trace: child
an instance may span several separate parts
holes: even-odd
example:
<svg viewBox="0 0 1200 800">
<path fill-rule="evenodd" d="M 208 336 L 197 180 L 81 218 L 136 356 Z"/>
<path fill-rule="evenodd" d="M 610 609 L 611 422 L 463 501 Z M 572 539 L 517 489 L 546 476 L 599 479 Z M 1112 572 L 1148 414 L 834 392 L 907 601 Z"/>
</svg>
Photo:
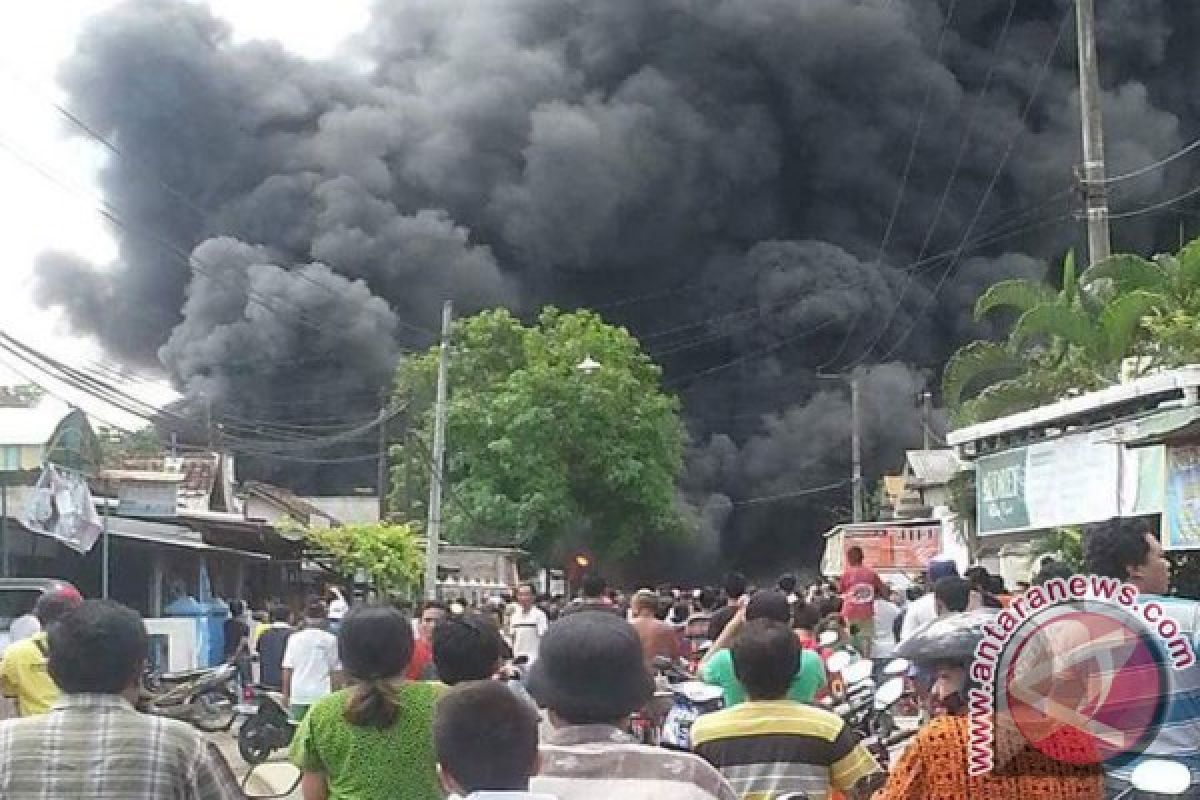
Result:
<svg viewBox="0 0 1200 800">
<path fill-rule="evenodd" d="M 438 701 L 435 712 L 434 737 L 440 778 L 450 796 L 465 796 L 467 800 L 484 800 L 502 797 L 506 800 L 556 800 L 551 796 L 529 792 L 529 782 L 540 766 L 538 747 L 538 714 L 530 704 L 523 701 L 502 683 L 493 681 L 474 681 L 455 686 Z"/>
</svg>

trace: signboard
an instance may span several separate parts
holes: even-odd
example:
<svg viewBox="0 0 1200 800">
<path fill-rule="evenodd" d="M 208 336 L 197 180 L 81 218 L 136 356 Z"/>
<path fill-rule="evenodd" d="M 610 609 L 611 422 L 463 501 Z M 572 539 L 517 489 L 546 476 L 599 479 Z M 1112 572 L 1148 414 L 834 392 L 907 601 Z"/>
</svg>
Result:
<svg viewBox="0 0 1200 800">
<path fill-rule="evenodd" d="M 1164 550 L 1200 549 L 1200 446 L 1173 446 L 1167 448 L 1167 481 L 1162 536 Z"/>
<path fill-rule="evenodd" d="M 118 515 L 136 517 L 173 517 L 177 515 L 178 489 L 176 482 L 122 482 L 118 488 Z"/>
<path fill-rule="evenodd" d="M 977 526 L 980 535 L 1052 528 L 1100 521 L 1120 515 L 1122 446 L 1085 435 L 1080 435 L 1031 445 L 980 458 L 977 464 Z"/>
<path fill-rule="evenodd" d="M 882 525 L 877 528 L 856 527 L 852 529 L 844 529 L 843 540 L 843 563 L 845 563 L 844 552 L 853 546 L 859 546 L 864 552 L 864 563 L 878 570 L 893 570 L 924 571 L 932 558 L 938 554 L 941 548 L 941 538 L 942 528 L 940 524 L 915 526 L 892 526 Z"/>
</svg>

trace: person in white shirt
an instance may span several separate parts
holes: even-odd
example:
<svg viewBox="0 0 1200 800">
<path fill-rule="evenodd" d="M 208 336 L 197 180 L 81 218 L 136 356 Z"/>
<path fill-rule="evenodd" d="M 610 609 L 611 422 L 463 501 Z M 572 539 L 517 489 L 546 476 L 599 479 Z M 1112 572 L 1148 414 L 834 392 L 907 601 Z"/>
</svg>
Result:
<svg viewBox="0 0 1200 800">
<path fill-rule="evenodd" d="M 874 601 L 874 614 L 875 628 L 871 651 L 872 659 L 879 660 L 892 658 L 897 644 L 893 631 L 894 623 L 900 612 L 900 608 L 888 599 L 877 596 Z"/>
<path fill-rule="evenodd" d="M 36 616 L 32 612 L 18 617 L 11 622 L 9 630 L 9 637 L 10 643 L 14 643 L 26 639 L 30 638 L 41 631 L 41 624 Z"/>
<path fill-rule="evenodd" d="M 327 615 L 332 630 L 336 632 L 342 620 L 349 611 L 349 605 L 340 589 L 336 586 L 330 587 L 330 592 L 333 598 L 329 604 Z"/>
<path fill-rule="evenodd" d="M 291 635 L 288 639 L 282 663 L 282 675 L 284 703 L 293 719 L 300 721 L 313 703 L 332 692 L 341 682 L 337 637 L 326 629 L 327 610 L 323 601 L 313 598 L 306 607 L 304 627 Z"/>
<path fill-rule="evenodd" d="M 535 593 L 531 585 L 526 584 L 519 587 L 517 593 L 517 609 L 511 616 L 509 631 L 514 658 L 526 657 L 528 663 L 534 662 L 537 657 L 541 640 L 548 629 L 549 623 L 545 613 L 534 605 Z"/>
<path fill-rule="evenodd" d="M 453 799 L 466 796 L 466 800 L 557 800 L 553 796 L 529 792 L 530 779 L 539 770 L 540 758 L 538 748 L 538 717 L 535 707 L 505 689 L 502 683 L 491 681 L 475 681 L 461 684 L 448 691 L 437 703 L 434 722 L 434 742 L 442 784 Z"/>
<path fill-rule="evenodd" d="M 906 608 L 899 641 L 904 641 L 938 618 L 938 609 L 933 587 L 942 577 L 958 577 L 957 563 L 953 560 L 945 557 L 937 557 L 930 561 L 927 571 L 927 593 L 908 604 Z"/>
</svg>

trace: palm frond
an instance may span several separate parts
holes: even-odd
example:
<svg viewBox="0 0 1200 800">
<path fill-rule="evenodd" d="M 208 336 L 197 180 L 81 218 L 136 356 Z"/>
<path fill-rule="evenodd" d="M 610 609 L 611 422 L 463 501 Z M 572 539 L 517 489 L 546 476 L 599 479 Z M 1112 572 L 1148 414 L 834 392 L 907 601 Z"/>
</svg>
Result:
<svg viewBox="0 0 1200 800">
<path fill-rule="evenodd" d="M 956 406 L 961 402 L 964 392 L 969 385 L 989 375 L 1015 370 L 1021 367 L 1021 361 L 1013 356 L 1006 346 L 1000 343 L 985 341 L 975 341 L 964 346 L 953 354 L 943 370 L 942 383 L 943 401 L 950 407 Z"/>
<path fill-rule="evenodd" d="M 1013 350 L 1018 351 L 1034 339 L 1045 338 L 1051 341 L 1058 340 L 1081 348 L 1090 353 L 1100 349 L 1096 346 L 1102 341 L 1101 334 L 1087 313 L 1081 309 L 1048 304 L 1036 307 L 1024 313 L 1016 322 L 1010 334 L 1010 342 Z"/>
<path fill-rule="evenodd" d="M 1166 303 L 1162 294 L 1145 290 L 1135 290 L 1129 293 L 1119 295 L 1106 305 L 1101 313 L 1098 321 L 1105 343 L 1103 359 L 1117 364 L 1124 358 L 1134 353 L 1143 321 L 1154 309 L 1163 307 Z"/>
<path fill-rule="evenodd" d="M 1052 304 L 1056 301 L 1057 295 L 1050 287 L 1042 283 L 1021 279 L 1002 281 L 991 286 L 978 299 L 975 306 L 975 318 L 980 320 L 995 309 L 1010 308 L 1023 313 L 1041 305 Z"/>
<path fill-rule="evenodd" d="M 1144 289 L 1152 290 L 1165 287 L 1169 277 L 1167 271 L 1153 262 L 1136 255 L 1126 254 L 1117 254 L 1097 263 L 1084 272 L 1080 280 L 1081 286 L 1093 288 L 1102 280 L 1111 281 L 1117 289 L 1123 292 Z"/>
</svg>

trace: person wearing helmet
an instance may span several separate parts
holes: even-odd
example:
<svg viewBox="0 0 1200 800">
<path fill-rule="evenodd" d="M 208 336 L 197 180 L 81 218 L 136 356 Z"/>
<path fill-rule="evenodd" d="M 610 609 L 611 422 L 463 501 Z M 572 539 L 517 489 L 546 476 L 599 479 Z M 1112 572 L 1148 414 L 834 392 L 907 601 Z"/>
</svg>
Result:
<svg viewBox="0 0 1200 800">
<path fill-rule="evenodd" d="M 1103 769 L 1094 762 L 1088 739 L 1065 735 L 1058 737 L 1055 752 L 1063 756 L 1061 761 L 1032 746 L 1012 722 L 995 717 L 995 752 L 999 768 L 978 776 L 968 773 L 970 736 L 967 698 L 971 688 L 969 669 L 976 648 L 983 635 L 983 626 L 995 621 L 996 609 L 953 613 L 901 645 L 896 655 L 916 662 L 934 675 L 932 694 L 945 713 L 933 719 L 916 735 L 892 769 L 886 784 L 872 800 L 958 800 L 962 798 L 985 798 L 996 800 L 1100 800 L 1104 797 Z"/>
</svg>

